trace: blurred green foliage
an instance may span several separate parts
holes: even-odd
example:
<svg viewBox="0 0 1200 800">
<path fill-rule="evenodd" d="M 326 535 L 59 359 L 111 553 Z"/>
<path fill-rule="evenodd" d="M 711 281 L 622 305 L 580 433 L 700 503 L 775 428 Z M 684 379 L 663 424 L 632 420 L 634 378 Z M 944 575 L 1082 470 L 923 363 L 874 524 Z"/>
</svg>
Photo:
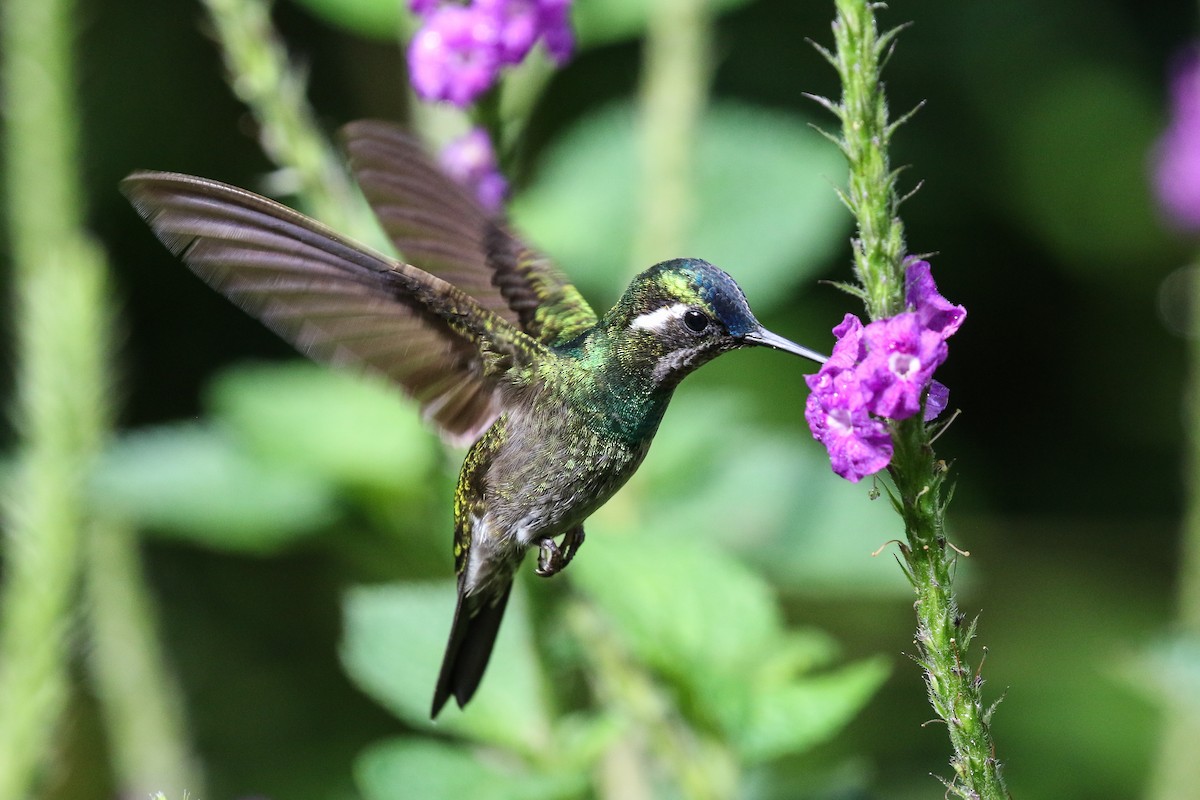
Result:
<svg viewBox="0 0 1200 800">
<path fill-rule="evenodd" d="M 739 283 L 751 298 L 803 284 L 832 252 L 847 221 L 828 181 L 842 169 L 839 153 L 806 129 L 807 118 L 731 104 L 714 104 L 702 120 L 696 154 L 695 211 L 683 251 L 702 255 L 714 263 L 737 263 Z M 635 113 L 631 103 L 601 109 L 570 128 L 541 160 L 536 179 L 512 203 L 511 214 L 516 224 L 564 264 L 570 264 L 583 290 L 614 299 L 639 267 L 630 263 L 638 210 L 628 199 L 637 195 L 638 179 Z M 796 226 L 797 218 L 812 222 Z"/>
<path fill-rule="evenodd" d="M 172 533 L 201 544 L 236 551 L 271 553 L 333 519 L 334 500 L 327 486 L 310 477 L 271 470 L 250 457 L 223 432 L 188 425 L 132 433 L 112 447 L 94 479 L 95 502 L 108 514 L 133 520 L 142 527 Z"/>
<path fill-rule="evenodd" d="M 604 713 L 584 632 L 597 633 L 632 683 L 678 704 L 682 722 L 738 753 L 742 797 L 935 797 L 946 759 L 943 733 L 919 727 L 930 714 L 913 664 L 907 585 L 888 555 L 869 555 L 899 532 L 885 502 L 832 477 L 801 423 L 803 382 L 767 353 L 731 355 L 686 381 L 639 476 L 594 518 L 582 555 L 560 580 L 523 585 L 477 700 L 430 728 L 426 706 L 452 607 L 449 506 L 457 460 L 421 428 L 415 411 L 384 387 L 303 364 L 245 366 L 245 361 L 293 358 L 272 336 L 194 280 L 150 237 L 113 188 L 133 167 L 177 168 L 260 189 L 269 168 L 222 80 L 222 65 L 194 2 L 83 2 L 83 108 L 92 219 L 115 264 L 128 327 L 125 434 L 95 477 L 97 502 L 147 531 L 148 570 L 214 797 L 572 797 L 588 790 L 600 755 L 630 736 L 629 713 Z M 1196 30 L 1195 3 L 1122 1 L 951 5 L 914 0 L 886 11 L 885 22 L 913 20 L 887 69 L 895 109 L 929 103 L 897 136 L 894 158 L 923 189 L 903 206 L 912 251 L 932 251 L 942 292 L 971 311 L 943 373 L 962 416 L 939 443 L 959 475 L 950 538 L 963 549 L 964 611 L 980 618 L 989 690 L 1008 693 L 994 724 L 1017 798 L 1138 797 L 1152 760 L 1159 685 L 1175 700 L 1193 694 L 1192 653 L 1164 644 L 1177 528 L 1181 343 L 1157 319 L 1159 284 L 1194 247 L 1159 227 L 1145 185 L 1145 157 L 1163 117 L 1165 63 Z M 802 39 L 828 40 L 827 3 L 733 2 L 718 22 L 713 101 L 700 143 L 699 217 L 690 246 L 735 274 L 768 327 L 820 349 L 850 303 L 818 281 L 846 279 L 848 222 L 833 196 L 843 171 L 833 148 L 805 125 L 822 117 L 799 93 L 836 94 L 831 73 Z M 523 146 L 514 214 L 533 240 L 554 255 L 599 307 L 613 300 L 627 278 L 633 184 L 627 104 L 637 73 L 638 3 L 578 0 L 584 51 L 548 85 Z M 403 23 L 395 2 L 323 3 L 346 27 L 331 27 L 311 3 L 279 3 L 275 19 L 312 78 L 312 100 L 329 128 L 360 116 L 403 116 L 403 53 L 390 42 Z M 92 698 L 80 688 L 52 796 L 75 799 L 109 797 Z"/>
</svg>

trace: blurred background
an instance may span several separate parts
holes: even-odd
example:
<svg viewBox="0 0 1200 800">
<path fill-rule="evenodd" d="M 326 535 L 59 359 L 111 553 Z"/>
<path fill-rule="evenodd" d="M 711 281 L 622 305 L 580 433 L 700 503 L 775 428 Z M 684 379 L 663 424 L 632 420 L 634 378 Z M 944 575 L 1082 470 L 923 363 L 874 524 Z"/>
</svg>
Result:
<svg viewBox="0 0 1200 800">
<path fill-rule="evenodd" d="M 961 415 L 936 444 L 956 480 L 949 536 L 965 552 L 958 571 L 961 610 L 980 619 L 974 664 L 986 646 L 986 697 L 1000 699 L 992 728 L 1013 796 L 1023 799 L 1148 797 L 1159 747 L 1162 703 L 1183 702 L 1164 686 L 1159 657 L 1172 632 L 1182 507 L 1185 288 L 1172 275 L 1195 258 L 1200 241 L 1170 229 L 1156 210 L 1149 177 L 1152 145 L 1167 123 L 1169 65 L 1199 32 L 1195 2 L 1113 0 L 952 4 L 912 0 L 880 12 L 885 26 L 910 21 L 884 74 L 893 114 L 927 103 L 893 140 L 903 190 L 922 187 L 901 207 L 911 253 L 928 253 L 942 293 L 970 313 L 939 375 Z M 287 346 L 196 279 L 157 242 L 115 188 L 136 167 L 188 172 L 267 192 L 279 186 L 246 108 L 233 96 L 205 8 L 193 0 L 80 0 L 76 25 L 87 215 L 112 264 L 119 340 L 119 436 L 98 475 L 101 508 L 136 524 L 166 659 L 180 687 L 188 740 L 202 764 L 209 798 L 441 797 L 408 781 L 388 796 L 362 753 L 423 728 L 404 688 L 387 688 L 387 663 L 439 659 L 451 605 L 450 496 L 461 454 L 444 450 L 387 390 L 303 366 Z M 682 384 L 641 476 L 589 525 L 588 543 L 563 580 L 525 586 L 526 623 L 510 621 L 503 636 L 532 638 L 532 686 L 549 709 L 506 719 L 552 720 L 559 747 L 565 719 L 579 717 L 600 751 L 630 731 L 597 696 L 589 607 L 619 618 L 623 558 L 646 552 L 672 564 L 673 542 L 705 541 L 768 591 L 763 611 L 817 667 L 856 686 L 811 738 L 736 759 L 736 797 L 937 798 L 950 754 L 943 725 L 932 725 L 914 652 L 911 592 L 885 543 L 903 533 L 886 500 L 834 477 L 803 425 L 803 369 L 775 352 L 749 352 L 722 358 Z M 713 11 L 710 113 L 701 124 L 691 255 L 713 260 L 740 280 L 764 324 L 788 338 L 828 351 L 832 327 L 858 302 L 826 283 L 850 279 L 850 217 L 833 196 L 846 171 L 835 148 L 808 126 L 836 123 L 802 92 L 838 97 L 837 76 L 805 40 L 831 45 L 832 3 L 754 0 Z M 545 85 L 512 161 L 515 223 L 563 266 L 597 308 L 611 306 L 630 276 L 637 172 L 629 122 L 639 81 L 641 41 L 637 22 L 617 31 L 582 32 L 578 54 Z M 292 58 L 306 70 L 318 122 L 328 133 L 354 118 L 411 119 L 402 46 L 314 0 L 275 3 L 273 20 Z M 78 800 L 113 796 L 116 782 L 96 696 L 78 674 L 43 796 Z M 419 628 L 400 635 L 379 591 L 439 590 Z M 574 779 L 496 796 L 617 796 L 603 779 Z M 687 696 L 683 679 L 632 643 L 661 697 Z M 502 708 L 525 706 L 500 664 L 484 682 Z M 704 571 L 678 577 L 681 592 L 706 592 Z M 0 246 L 0 289 L 10 289 L 9 248 Z M 433 686 L 416 666 L 411 681 L 422 698 Z M 694 796 L 660 777 L 660 796 Z M 506 741 L 467 732 L 472 749 Z M 16 441 L 12 423 L 0 421 L 0 443 Z M 13 370 L 3 370 L 0 393 L 12 395 Z M 453 723 L 430 741 L 454 741 Z"/>
</svg>

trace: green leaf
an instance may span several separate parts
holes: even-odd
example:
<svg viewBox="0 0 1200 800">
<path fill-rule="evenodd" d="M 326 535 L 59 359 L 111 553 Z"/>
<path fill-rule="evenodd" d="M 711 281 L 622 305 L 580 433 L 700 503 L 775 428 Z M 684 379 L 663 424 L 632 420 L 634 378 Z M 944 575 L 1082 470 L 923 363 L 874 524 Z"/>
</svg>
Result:
<svg viewBox="0 0 1200 800">
<path fill-rule="evenodd" d="M 94 502 L 103 512 L 126 518 L 143 527 L 220 549 L 261 553 L 274 552 L 285 545 L 330 523 L 336 516 L 334 498 L 328 486 L 320 480 L 263 465 L 237 447 L 223 431 L 195 426 L 178 426 L 147 430 L 123 436 L 106 452 L 94 474 L 92 485 Z"/>
<path fill-rule="evenodd" d="M 652 4 L 641 0 L 587 0 L 573 4 L 572 19 L 581 46 L 593 46 L 640 36 L 646 29 Z M 749 0 L 709 0 L 707 11 L 713 14 L 745 5 Z"/>
<path fill-rule="evenodd" d="M 355 766 L 356 781 L 366 800 L 459 800 L 463 798 L 474 800 L 543 800 L 577 796 L 586 788 L 583 774 L 537 774 L 515 768 L 505 769 L 501 765 L 482 760 L 463 747 L 427 739 L 390 739 L 372 746 L 359 757 Z"/>
<path fill-rule="evenodd" d="M 698 141 L 697 219 L 686 249 L 738 273 L 738 282 L 750 296 L 766 300 L 759 305 L 768 306 L 771 293 L 814 274 L 845 240 L 851 221 L 832 189 L 831 180 L 845 171 L 841 156 L 799 116 L 728 104 L 717 104 L 704 121 Z"/>
<path fill-rule="evenodd" d="M 815 631 L 787 632 L 767 583 L 729 556 L 697 540 L 676 538 L 670 541 L 613 536 L 588 538 L 587 556 L 572 563 L 570 577 L 610 619 L 632 653 L 681 689 L 681 705 L 694 717 L 723 731 L 748 760 L 763 760 L 806 749 L 833 735 L 861 708 L 887 675 L 886 663 L 875 658 L 823 674 L 796 676 L 831 661 L 836 651 L 828 637 Z"/>
<path fill-rule="evenodd" d="M 407 39 L 415 27 L 415 20 L 408 10 L 406 0 L 294 0 L 300 5 L 327 22 L 361 36 L 391 42 L 395 42 L 402 38 Z"/>
<path fill-rule="evenodd" d="M 753 301 L 779 295 L 778 290 L 810 276 L 844 238 L 849 221 L 830 186 L 828 177 L 843 172 L 838 152 L 807 127 L 803 117 L 719 102 L 710 108 L 700 126 L 697 155 L 694 220 L 683 254 L 706 258 L 732 272 Z M 541 247 L 554 256 L 587 291 L 616 297 L 627 279 L 635 225 L 639 219 L 637 155 L 634 112 L 629 104 L 615 105 L 584 119 L 548 152 L 533 184 L 514 201 L 511 211 L 516 223 Z"/>
<path fill-rule="evenodd" d="M 593 524 L 598 531 L 618 524 L 616 518 L 631 513 L 620 504 L 652 497 L 637 509 L 636 531 L 644 537 L 674 541 L 684 537 L 716 541 L 743 556 L 779 584 L 793 591 L 827 596 L 831 593 L 860 595 L 865 591 L 884 596 L 906 595 L 912 589 L 890 557 L 870 558 L 870 554 L 903 531 L 886 498 L 869 500 L 869 484 L 853 485 L 833 475 L 823 449 L 805 433 L 777 430 L 743 423 L 745 400 L 733 392 L 709 390 L 682 392 L 676 398 L 644 464 L 616 500 L 614 509 L 600 509 Z M 699 436 L 687 420 L 723 420 L 719 436 Z"/>
<path fill-rule="evenodd" d="M 1162 705 L 1170 707 L 1179 713 L 1191 713 L 1200 717 L 1200 637 L 1180 633 L 1172 636 L 1159 638 L 1144 646 L 1135 658 L 1127 659 L 1122 670 L 1132 686 L 1143 692 Z"/>
<path fill-rule="evenodd" d="M 833 672 L 801 678 L 781 685 L 765 687 L 754 693 L 750 714 L 736 733 L 735 742 L 739 751 L 747 761 L 761 761 L 804 751 L 830 738 L 846 725 L 865 705 L 886 679 L 890 670 L 883 658 L 871 658 L 847 666 Z"/>
<path fill-rule="evenodd" d="M 543 679 L 533 644 L 523 590 L 516 586 L 485 678 L 472 702 L 462 711 L 450 702 L 434 724 L 429 718 L 430 704 L 451 623 L 456 597 L 454 584 L 400 584 L 356 588 L 347 594 L 343 606 L 345 632 L 340 654 L 348 675 L 366 692 L 411 726 L 430 732 L 449 733 L 531 754 L 550 742 L 550 719 L 545 703 Z"/>
<path fill-rule="evenodd" d="M 221 374 L 209 389 L 208 401 L 218 415 L 262 458 L 343 486 L 391 489 L 423 484 L 436 462 L 436 439 L 423 427 L 415 405 L 403 398 L 399 391 L 370 378 L 333 370 L 299 360 L 282 364 L 238 366 Z"/>
<path fill-rule="evenodd" d="M 782 632 L 781 616 L 767 584 L 732 557 L 701 541 L 682 539 L 670 540 L 614 535 L 588 536 L 586 557 L 573 561 L 570 572 L 573 584 L 578 585 L 617 626 L 635 655 L 684 687 L 702 688 L 739 676 L 763 657 Z"/>
<path fill-rule="evenodd" d="M 852 484 L 832 474 L 826 454 L 803 436 L 792 462 L 794 484 L 789 497 L 788 523 L 769 532 L 746 554 L 780 585 L 791 587 L 798 594 L 863 598 L 869 595 L 880 597 L 909 597 L 912 590 L 901 568 L 895 562 L 889 542 L 903 536 L 903 526 L 884 493 L 872 499 L 870 482 Z M 957 573 L 960 581 L 966 579 L 971 565 L 964 562 Z"/>
</svg>

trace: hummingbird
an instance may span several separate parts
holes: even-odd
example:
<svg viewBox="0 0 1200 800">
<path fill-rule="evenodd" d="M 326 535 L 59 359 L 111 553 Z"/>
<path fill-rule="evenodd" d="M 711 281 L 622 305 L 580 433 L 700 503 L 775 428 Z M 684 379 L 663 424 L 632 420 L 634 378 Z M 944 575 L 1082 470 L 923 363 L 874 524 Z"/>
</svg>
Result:
<svg viewBox="0 0 1200 800">
<path fill-rule="evenodd" d="M 550 577 L 567 567 L 585 540 L 584 522 L 628 480 L 644 459 L 676 386 L 687 374 L 724 352 L 754 346 L 771 348 L 821 363 L 825 356 L 768 331 L 755 317 L 740 286 L 725 272 L 700 258 L 679 258 L 656 264 L 635 277 L 614 307 L 599 317 L 553 264 L 521 241 L 501 215 L 489 213 L 430 159 L 418 141 L 396 124 L 359 120 L 340 132 L 352 173 L 388 237 L 405 261 L 384 255 L 268 198 L 213 180 L 176 173 L 136 171 L 123 180 L 120 188 L 163 243 L 203 280 L 315 361 L 350 365 L 383 376 L 417 402 L 424 417 L 451 444 L 469 446 L 454 493 L 454 555 L 458 592 L 453 622 L 430 710 L 435 719 L 452 695 L 461 709 L 482 681 L 517 571 L 529 549 L 538 548 L 536 574 Z"/>
</svg>

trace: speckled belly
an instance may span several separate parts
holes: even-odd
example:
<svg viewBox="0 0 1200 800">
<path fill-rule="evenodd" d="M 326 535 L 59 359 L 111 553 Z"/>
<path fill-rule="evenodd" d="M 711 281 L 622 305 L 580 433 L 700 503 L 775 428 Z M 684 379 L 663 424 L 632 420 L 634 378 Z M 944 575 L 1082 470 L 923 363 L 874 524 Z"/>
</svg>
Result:
<svg viewBox="0 0 1200 800">
<path fill-rule="evenodd" d="M 508 441 L 489 469 L 487 494 L 491 523 L 526 546 L 545 538 L 556 536 L 580 523 L 611 497 L 636 470 L 648 450 L 649 441 L 633 445 L 607 432 L 597 430 L 572 413 L 512 416 L 508 421 Z"/>
</svg>

